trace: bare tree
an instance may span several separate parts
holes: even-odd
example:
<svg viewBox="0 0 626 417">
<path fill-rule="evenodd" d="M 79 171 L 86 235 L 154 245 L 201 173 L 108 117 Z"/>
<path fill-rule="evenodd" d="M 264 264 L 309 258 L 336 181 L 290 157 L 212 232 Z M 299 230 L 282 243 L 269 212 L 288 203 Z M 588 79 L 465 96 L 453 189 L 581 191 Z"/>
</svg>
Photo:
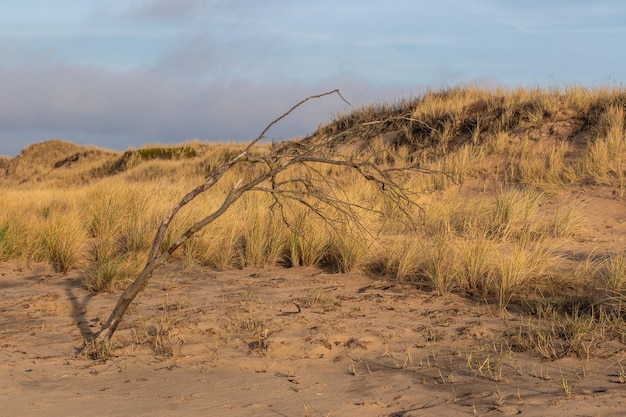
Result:
<svg viewBox="0 0 626 417">
<path fill-rule="evenodd" d="M 336 154 L 339 144 L 336 135 L 316 135 L 297 141 L 289 141 L 275 145 L 266 153 L 254 152 L 255 148 L 264 137 L 268 130 L 307 101 L 335 94 L 348 103 L 337 89 L 305 98 L 272 122 L 242 151 L 209 173 L 204 182 L 188 193 L 165 215 L 157 231 L 144 268 L 122 294 L 111 314 L 92 342 L 96 344 L 108 343 L 116 330 L 130 304 L 146 286 L 156 268 L 164 264 L 180 246 L 195 234 L 221 216 L 245 193 L 251 191 L 263 191 L 273 196 L 274 205 L 282 211 L 286 204 L 296 203 L 302 205 L 324 218 L 325 214 L 320 207 L 324 205 L 340 215 L 354 219 L 354 209 L 367 208 L 343 199 L 341 193 L 329 193 L 330 180 L 319 170 L 319 166 L 338 166 L 353 170 L 366 180 L 375 184 L 380 193 L 384 193 L 403 213 L 408 214 L 410 205 L 414 205 L 411 195 L 401 184 L 406 173 L 425 172 L 413 166 L 385 166 L 375 163 L 375 158 L 365 156 Z M 161 249 L 166 232 L 177 213 L 198 196 L 215 186 L 233 166 L 249 164 L 250 178 L 240 180 L 233 185 L 219 208 L 191 226 L 166 249 Z M 291 176 L 280 176 L 294 166 L 302 167 L 307 175 Z"/>
</svg>

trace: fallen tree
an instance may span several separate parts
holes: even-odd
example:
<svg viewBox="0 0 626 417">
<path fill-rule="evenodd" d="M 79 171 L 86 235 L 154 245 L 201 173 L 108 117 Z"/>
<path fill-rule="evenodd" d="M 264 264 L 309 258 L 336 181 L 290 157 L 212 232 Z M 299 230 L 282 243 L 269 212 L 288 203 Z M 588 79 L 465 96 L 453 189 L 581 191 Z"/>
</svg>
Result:
<svg viewBox="0 0 626 417">
<path fill-rule="evenodd" d="M 374 210 L 342 198 L 341 193 L 335 194 L 328 192 L 331 181 L 319 170 L 319 166 L 336 166 L 352 170 L 365 180 L 375 185 L 379 192 L 384 194 L 410 221 L 409 211 L 415 204 L 411 194 L 403 184 L 407 175 L 428 172 L 418 167 L 404 164 L 383 165 L 378 158 L 368 154 L 345 155 L 339 152 L 338 136 L 328 135 L 315 135 L 301 140 L 284 142 L 273 146 L 269 152 L 262 154 L 254 151 L 270 129 L 307 101 L 335 94 L 349 104 L 337 90 L 307 97 L 272 122 L 240 152 L 209 173 L 203 182 L 184 196 L 163 218 L 154 238 L 145 266 L 121 295 L 114 309 L 98 333 L 86 343 L 94 347 L 108 345 L 129 306 L 150 280 L 155 269 L 167 262 L 177 249 L 206 226 L 220 217 L 246 192 L 259 191 L 269 193 L 273 198 L 273 206 L 281 212 L 286 204 L 298 204 L 324 218 L 325 214 L 320 205 L 332 208 L 338 215 L 337 219 L 324 219 L 328 221 L 357 220 L 354 209 Z M 162 248 L 166 233 L 172 221 L 180 210 L 201 194 L 211 190 L 233 167 L 247 165 L 247 169 L 251 174 L 234 183 L 218 208 L 191 226 L 166 248 Z M 294 166 L 302 168 L 301 175 L 294 177 L 281 175 Z M 346 132 L 341 132 L 344 139 Z"/>
</svg>

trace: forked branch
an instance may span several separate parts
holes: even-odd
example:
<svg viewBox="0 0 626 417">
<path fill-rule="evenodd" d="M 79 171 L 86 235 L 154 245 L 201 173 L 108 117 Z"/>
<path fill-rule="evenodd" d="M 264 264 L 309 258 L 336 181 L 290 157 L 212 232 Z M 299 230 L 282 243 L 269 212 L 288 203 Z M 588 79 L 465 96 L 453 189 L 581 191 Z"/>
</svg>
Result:
<svg viewBox="0 0 626 417">
<path fill-rule="evenodd" d="M 129 306 L 136 297 L 146 286 L 156 268 L 168 261 L 172 254 L 190 238 L 225 213 L 241 196 L 250 191 L 261 190 L 268 192 L 278 199 L 288 200 L 315 211 L 315 204 L 310 201 L 318 201 L 349 217 L 353 215 L 353 209 L 360 207 L 356 204 L 338 197 L 328 188 L 329 183 L 313 165 L 338 166 L 358 172 L 362 178 L 375 184 L 380 191 L 385 193 L 397 204 L 403 207 L 409 204 L 414 204 L 409 192 L 398 181 L 402 174 L 409 171 L 415 173 L 424 172 L 417 167 L 391 168 L 383 168 L 366 159 L 359 159 L 352 156 L 333 155 L 336 147 L 332 137 L 306 142 L 291 142 L 283 146 L 277 146 L 269 154 L 261 156 L 250 154 L 254 148 L 271 128 L 308 101 L 330 95 L 336 94 L 345 102 L 349 104 L 337 89 L 321 94 L 310 96 L 301 101 L 273 121 L 242 151 L 214 170 L 205 178 L 204 182 L 189 192 L 166 213 L 157 230 L 144 268 L 122 294 L 111 314 L 94 340 L 95 344 L 108 344 Z M 167 231 L 172 221 L 180 210 L 201 194 L 213 188 L 230 169 L 239 164 L 259 165 L 264 168 L 258 171 L 252 179 L 245 181 L 241 180 L 230 189 L 219 208 L 196 222 L 183 233 L 165 250 L 161 249 Z M 294 166 L 299 166 L 309 173 L 309 177 L 304 176 L 293 179 L 279 179 L 278 176 Z M 320 216 L 324 213 L 317 211 Z"/>
</svg>

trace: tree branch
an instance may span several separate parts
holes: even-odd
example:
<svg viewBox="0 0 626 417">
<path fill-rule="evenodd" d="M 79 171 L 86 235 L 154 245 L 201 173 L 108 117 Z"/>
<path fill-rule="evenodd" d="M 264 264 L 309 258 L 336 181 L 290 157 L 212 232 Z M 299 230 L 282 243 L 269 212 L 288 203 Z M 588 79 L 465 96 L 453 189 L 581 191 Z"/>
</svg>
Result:
<svg viewBox="0 0 626 417">
<path fill-rule="evenodd" d="M 111 338 L 131 302 L 144 289 L 156 268 L 166 262 L 176 249 L 185 243 L 189 238 L 219 217 L 245 192 L 275 175 L 297 161 L 288 161 L 258 177 L 241 187 L 235 187 L 229 192 L 221 206 L 211 214 L 198 222 L 188 229 L 164 252 L 159 252 L 165 235 L 172 221 L 178 212 L 198 196 L 210 189 L 235 165 L 246 160 L 254 146 L 263 139 L 267 131 L 302 105 L 310 100 L 336 94 L 344 101 L 349 104 L 337 89 L 324 93 L 310 96 L 302 100 L 273 121 L 240 153 L 224 163 L 206 177 L 204 182 L 188 193 L 166 213 L 157 230 L 144 268 L 122 294 L 108 319 L 101 329 L 95 340 L 99 343 L 107 343 Z"/>
</svg>

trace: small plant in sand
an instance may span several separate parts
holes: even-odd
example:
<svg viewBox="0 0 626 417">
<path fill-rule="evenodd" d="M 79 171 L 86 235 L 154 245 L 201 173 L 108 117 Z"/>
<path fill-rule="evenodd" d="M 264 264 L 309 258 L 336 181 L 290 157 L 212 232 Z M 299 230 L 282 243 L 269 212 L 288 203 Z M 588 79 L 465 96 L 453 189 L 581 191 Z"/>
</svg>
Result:
<svg viewBox="0 0 626 417">
<path fill-rule="evenodd" d="M 97 343 L 94 341 L 89 341 L 85 343 L 85 344 L 81 352 L 81 355 L 87 358 L 97 361 L 105 362 L 113 357 L 113 351 L 114 349 L 112 343 Z"/>
<path fill-rule="evenodd" d="M 271 318 L 252 316 L 237 311 L 234 315 L 227 320 L 224 327 L 229 341 L 232 338 L 243 340 L 248 346 L 251 352 L 256 352 L 262 354 L 266 353 L 269 347 L 269 337 L 274 331 L 271 324 Z"/>
<path fill-rule="evenodd" d="M 340 296 L 333 294 L 330 291 L 322 289 L 311 290 L 302 300 L 299 300 L 298 304 L 306 308 L 320 308 L 324 312 L 328 312 L 336 310 L 337 308 L 341 306 L 341 300 Z"/>
<path fill-rule="evenodd" d="M 134 330 L 136 344 L 144 344 L 149 346 L 156 355 L 165 358 L 169 358 L 178 354 L 180 349 L 185 341 L 177 334 L 178 332 L 173 320 L 166 311 L 151 324 L 143 319 L 139 330 Z"/>
<path fill-rule="evenodd" d="M 572 395 L 572 388 L 566 376 L 562 374 L 561 375 L 561 385 L 564 395 L 569 399 Z"/>
<path fill-rule="evenodd" d="M 620 384 L 626 384 L 626 372 L 624 366 L 621 362 L 621 361 L 617 364 L 619 368 L 618 376 L 618 380 Z"/>
<path fill-rule="evenodd" d="M 596 349 L 596 340 L 603 338 L 602 333 L 606 331 L 603 324 L 595 320 L 594 317 L 583 311 L 575 310 L 569 314 L 553 311 L 542 320 L 529 320 L 521 325 L 517 332 L 512 335 L 512 347 L 518 351 L 530 350 L 548 359 L 553 360 L 559 359 L 569 355 L 573 355 L 584 360 L 588 359 Z"/>
<path fill-rule="evenodd" d="M 471 351 L 467 356 L 467 366 L 470 371 L 474 372 L 477 377 L 485 378 L 493 381 L 500 382 L 503 380 L 503 355 L 500 353 L 495 359 L 488 355 L 483 358 L 476 358 Z"/>
</svg>

